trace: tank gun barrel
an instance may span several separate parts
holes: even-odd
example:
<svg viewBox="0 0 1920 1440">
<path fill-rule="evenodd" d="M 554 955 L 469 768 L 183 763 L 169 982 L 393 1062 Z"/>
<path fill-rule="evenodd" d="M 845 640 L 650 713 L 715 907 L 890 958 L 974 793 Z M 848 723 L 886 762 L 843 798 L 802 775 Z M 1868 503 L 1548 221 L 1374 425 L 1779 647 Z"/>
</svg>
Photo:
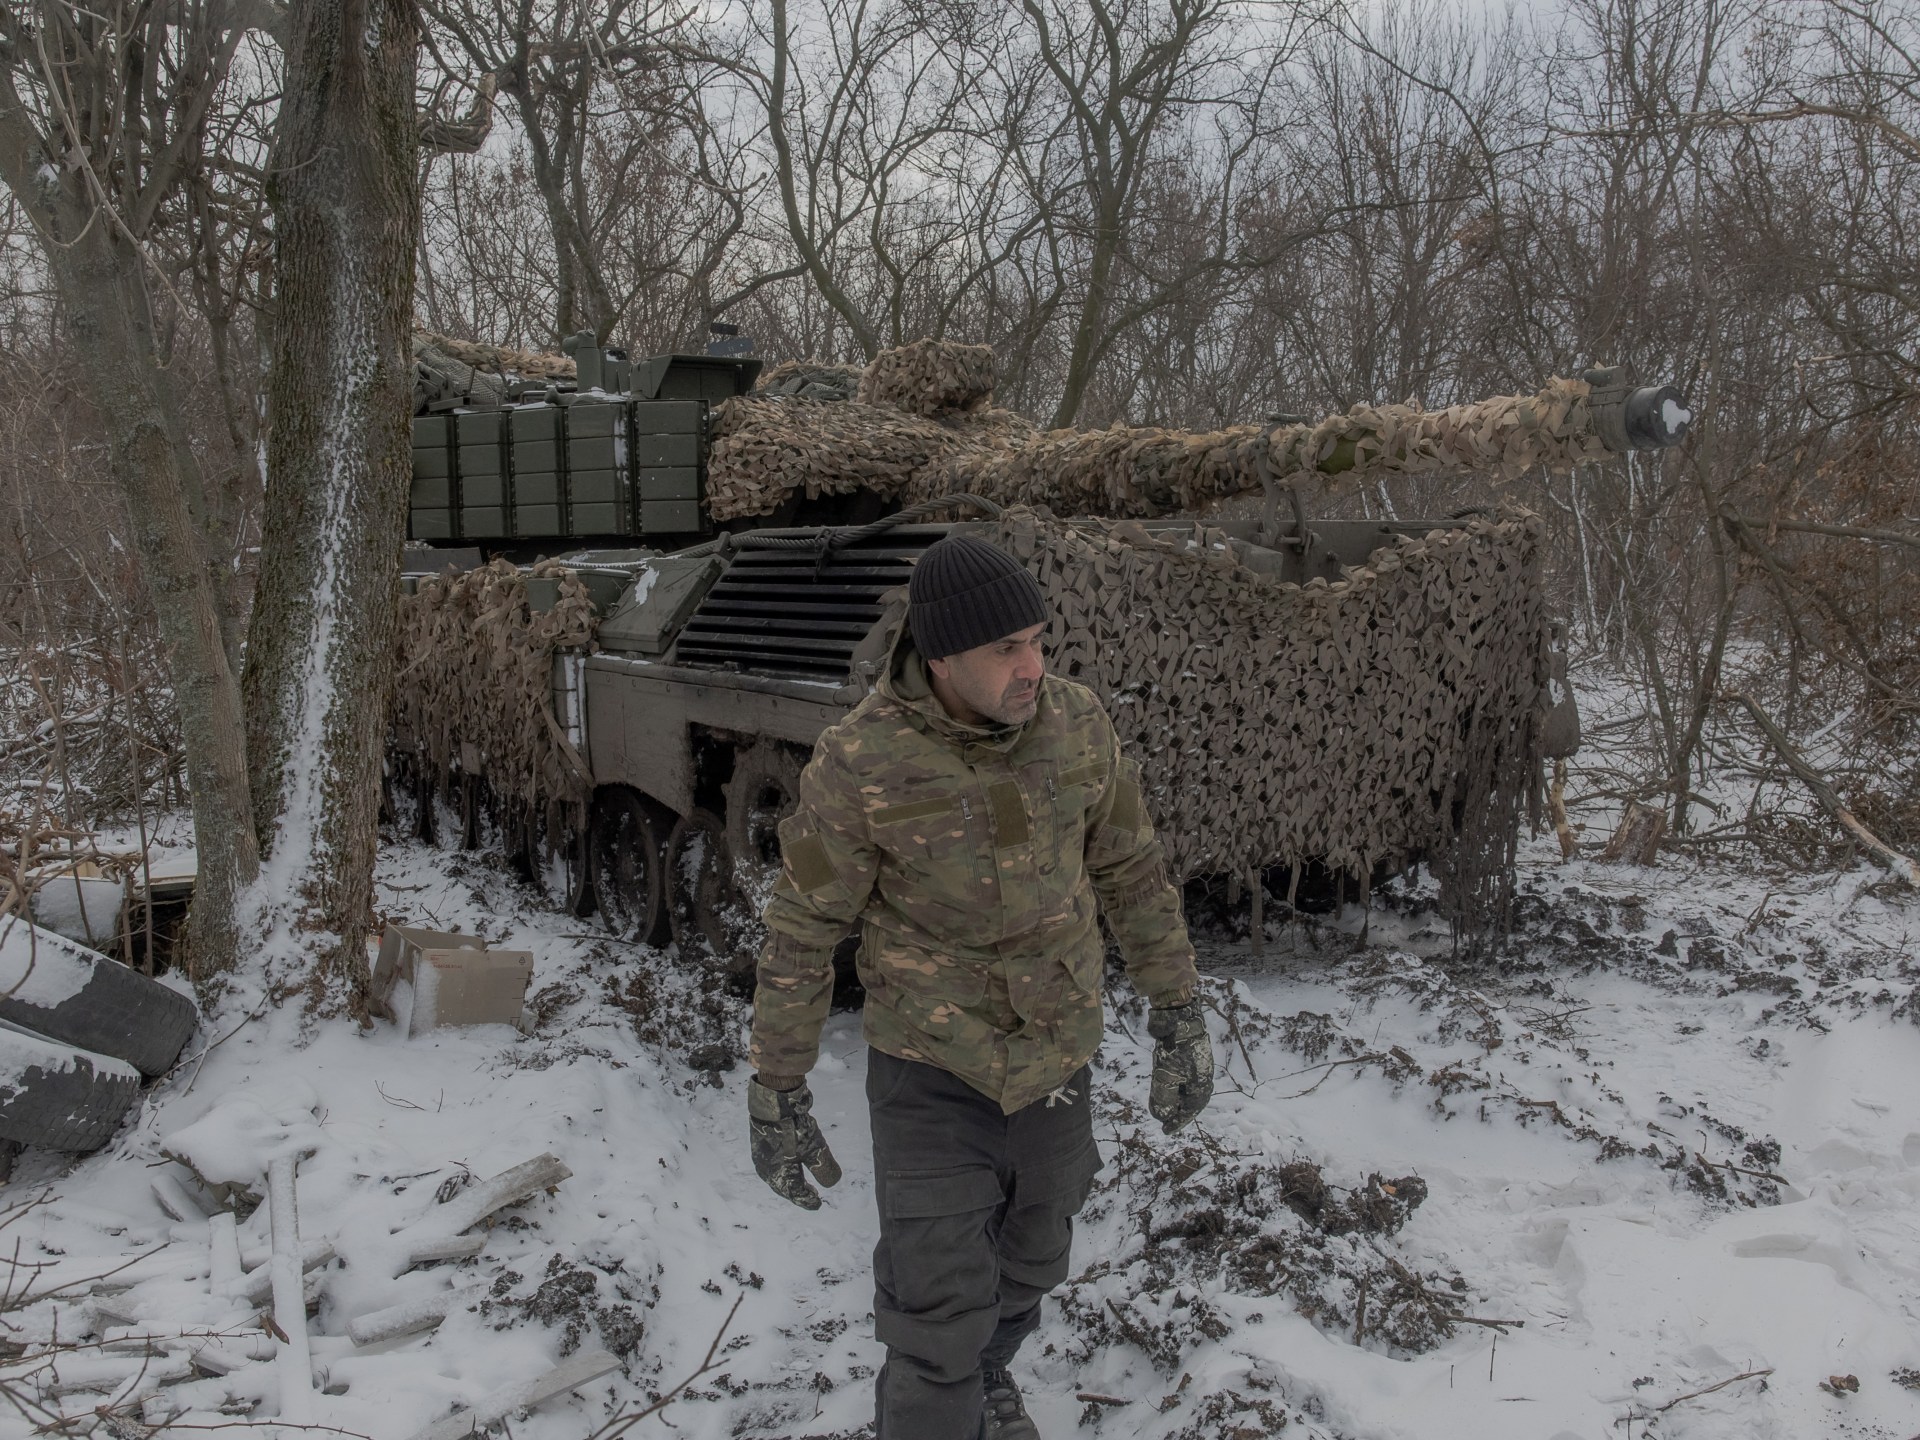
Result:
<svg viewBox="0 0 1920 1440">
<path fill-rule="evenodd" d="M 1018 447 L 959 453 L 943 471 L 927 473 L 912 500 L 959 488 L 1005 504 L 1044 504 L 1058 513 L 1151 518 L 1200 509 L 1238 495 L 1313 479 L 1331 491 L 1382 476 L 1475 472 L 1506 482 L 1539 465 L 1556 470 L 1630 451 L 1668 448 L 1685 439 L 1693 413 L 1675 386 L 1633 386 L 1622 366 L 1590 369 L 1578 379 L 1555 378 L 1533 394 L 1500 396 L 1429 411 L 1410 405 L 1363 406 L 1313 422 L 1286 417 L 1272 424 L 1199 433 L 1121 426 L 1094 432 L 1054 431 Z"/>
</svg>

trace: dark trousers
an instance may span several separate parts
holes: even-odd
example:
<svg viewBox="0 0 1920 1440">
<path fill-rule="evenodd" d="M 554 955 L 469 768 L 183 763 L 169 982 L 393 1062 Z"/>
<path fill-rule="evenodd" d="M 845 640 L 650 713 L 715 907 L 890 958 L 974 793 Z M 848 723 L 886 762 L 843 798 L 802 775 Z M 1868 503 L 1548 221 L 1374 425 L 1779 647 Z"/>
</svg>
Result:
<svg viewBox="0 0 1920 1440">
<path fill-rule="evenodd" d="M 870 1050 L 868 1082 L 880 1231 L 874 1257 L 876 1334 L 888 1353 L 876 1383 L 877 1440 L 975 1440 L 982 1432 L 982 1369 L 1007 1367 L 1020 1344 L 1039 1322 L 1041 1298 L 1068 1276 L 1072 1226 L 1100 1164 L 1092 1133 L 1088 1069 L 1084 1067 L 1062 1088 L 1074 1092 L 1070 1102 L 1042 1100 L 1009 1116 L 995 1103 L 947 1071 Z"/>
</svg>

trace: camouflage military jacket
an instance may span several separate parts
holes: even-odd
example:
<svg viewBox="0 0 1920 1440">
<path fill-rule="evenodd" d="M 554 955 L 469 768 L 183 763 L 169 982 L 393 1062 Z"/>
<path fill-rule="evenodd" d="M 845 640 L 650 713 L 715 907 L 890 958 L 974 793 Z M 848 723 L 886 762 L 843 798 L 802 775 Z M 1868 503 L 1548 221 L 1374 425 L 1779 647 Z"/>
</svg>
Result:
<svg viewBox="0 0 1920 1440">
<path fill-rule="evenodd" d="M 1142 800 L 1137 765 L 1120 754 L 1111 721 L 1088 688 L 1056 676 L 1043 680 L 1035 717 L 1021 726 L 978 730 L 953 721 L 932 693 L 923 661 L 904 640 L 879 688 L 821 737 L 801 781 L 798 809 L 780 827 L 784 871 L 763 913 L 770 935 L 759 962 L 751 1052 L 756 1069 L 767 1076 L 803 1076 L 813 1065 L 832 990 L 831 951 L 858 920 L 866 1039 L 883 1052 L 947 1069 L 1012 1112 L 1052 1092 L 1090 1058 L 1101 1038 L 1104 952 L 1094 897 L 1120 944 L 1134 985 L 1158 1005 L 1186 1002 L 1196 979 L 1192 946 Z"/>
</svg>

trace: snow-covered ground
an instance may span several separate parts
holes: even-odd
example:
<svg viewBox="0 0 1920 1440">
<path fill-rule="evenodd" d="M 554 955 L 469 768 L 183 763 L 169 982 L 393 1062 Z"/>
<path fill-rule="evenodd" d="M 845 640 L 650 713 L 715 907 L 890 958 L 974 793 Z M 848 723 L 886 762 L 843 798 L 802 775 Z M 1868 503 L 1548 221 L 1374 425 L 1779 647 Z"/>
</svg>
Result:
<svg viewBox="0 0 1920 1440">
<path fill-rule="evenodd" d="M 1275 922 L 1262 957 L 1226 940 L 1204 942 L 1222 1083 L 1195 1133 L 1168 1140 L 1144 1117 L 1148 1053 L 1139 1008 L 1120 991 L 1098 1069 L 1104 1176 L 1076 1239 L 1075 1272 L 1017 1365 L 1043 1435 L 1347 1438 L 1351 1440 L 1678 1440 L 1920 1437 L 1920 1369 L 1920 908 L 1878 895 L 1865 872 L 1788 881 L 1706 869 L 1558 865 L 1546 840 L 1525 852 L 1522 931 L 1501 959 L 1461 961 L 1412 892 L 1304 929 Z M 303 1042 L 291 1017 L 222 1018 L 108 1150 L 71 1167 L 29 1151 L 0 1200 L 13 1206 L 0 1233 L 19 1290 L 86 1281 L 143 1254 L 103 1315 L 84 1282 L 41 1304 L 0 1308 L 11 1341 L 248 1328 L 260 1308 L 211 1298 L 207 1225 L 169 1220 L 150 1193 L 170 1139 L 220 1107 L 254 1126 L 224 1159 L 238 1176 L 273 1143 L 316 1147 L 298 1179 L 302 1232 L 336 1239 L 312 1327 L 320 1432 L 405 1440 L 434 1420 L 597 1343 L 626 1367 L 510 1422 L 516 1440 L 581 1440 L 695 1373 L 731 1313 L 711 1366 L 662 1414 L 639 1423 L 694 1437 L 858 1436 L 871 1416 L 870 1252 L 874 1228 L 858 1015 L 835 1015 L 812 1087 L 846 1177 L 814 1215 L 786 1206 L 753 1176 L 745 1138 L 740 1003 L 674 971 L 671 957 L 610 942 L 551 910 L 489 857 L 399 845 L 382 854 L 378 905 L 394 919 L 478 933 L 536 954 L 532 1035 L 497 1026 L 406 1040 L 391 1026 L 323 1025 Z M 426 1216 L 443 1195 L 549 1150 L 573 1176 L 495 1223 L 478 1258 L 395 1276 L 393 1230 Z M 436 1332 L 358 1350 L 343 1335 L 350 1318 L 453 1286 L 480 1287 Z M 223 1387 L 275 1414 L 270 1365 L 187 1392 L 203 1408 L 154 1433 L 182 1435 L 241 1417 L 219 1413 Z M 242 1253 L 267 1247 L 265 1206 L 239 1225 Z M 0 1434 L 27 1434 L 26 1421 L 0 1411 Z M 105 1398 L 74 1393 L 59 1404 L 76 1413 Z"/>
</svg>

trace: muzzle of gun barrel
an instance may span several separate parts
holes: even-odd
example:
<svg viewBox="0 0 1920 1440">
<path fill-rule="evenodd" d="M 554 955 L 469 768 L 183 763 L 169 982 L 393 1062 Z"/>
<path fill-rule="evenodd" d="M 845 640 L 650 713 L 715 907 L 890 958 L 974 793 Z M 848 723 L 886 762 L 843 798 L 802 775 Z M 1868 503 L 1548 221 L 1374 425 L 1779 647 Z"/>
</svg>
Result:
<svg viewBox="0 0 1920 1440">
<path fill-rule="evenodd" d="M 1668 448 L 1682 443 L 1689 431 L 1694 413 L 1676 386 L 1633 386 L 1625 366 L 1591 368 L 1583 374 L 1590 386 L 1589 406 L 1596 432 L 1608 449 L 1617 453 Z"/>
</svg>

